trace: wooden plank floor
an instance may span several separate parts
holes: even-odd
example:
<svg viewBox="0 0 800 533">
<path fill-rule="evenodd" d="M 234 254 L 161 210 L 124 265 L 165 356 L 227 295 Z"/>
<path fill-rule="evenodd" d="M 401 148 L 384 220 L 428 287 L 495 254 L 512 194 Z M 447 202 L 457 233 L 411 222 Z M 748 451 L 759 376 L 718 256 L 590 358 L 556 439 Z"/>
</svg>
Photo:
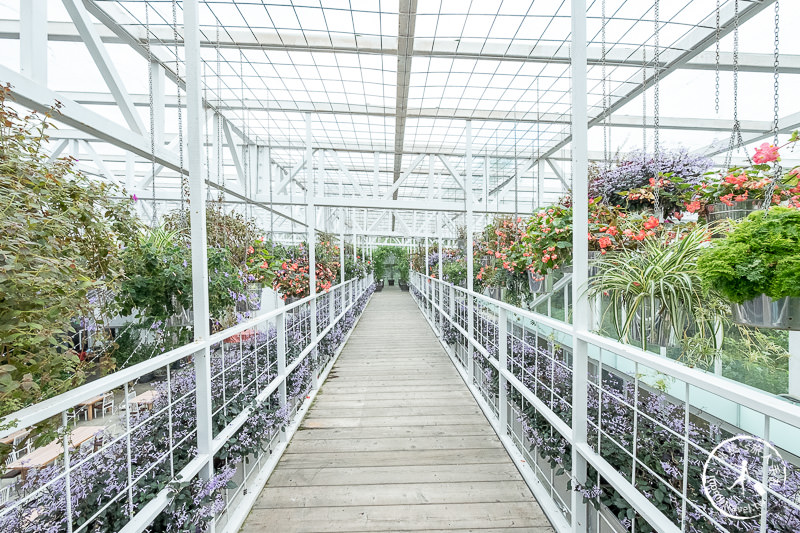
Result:
<svg viewBox="0 0 800 533">
<path fill-rule="evenodd" d="M 245 532 L 481 531 L 550 532 L 552 528 L 496 436 L 409 294 L 387 286 L 383 292 L 375 294 L 303 423 L 254 506 L 241 531 Z"/>
</svg>

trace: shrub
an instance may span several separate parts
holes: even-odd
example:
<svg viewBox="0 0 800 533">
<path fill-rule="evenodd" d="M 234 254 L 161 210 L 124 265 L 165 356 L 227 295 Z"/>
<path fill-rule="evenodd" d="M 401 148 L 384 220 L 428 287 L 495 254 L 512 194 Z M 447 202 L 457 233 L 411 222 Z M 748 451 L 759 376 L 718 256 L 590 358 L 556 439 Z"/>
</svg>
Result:
<svg viewBox="0 0 800 533">
<path fill-rule="evenodd" d="M 709 287 L 713 287 L 728 300 L 734 303 L 742 303 L 763 294 L 775 299 L 786 297 L 800 297 L 800 210 L 786 207 L 774 207 L 767 211 L 758 211 L 751 214 L 722 239 L 702 254 L 698 261 L 698 269 L 704 284 Z"/>
</svg>

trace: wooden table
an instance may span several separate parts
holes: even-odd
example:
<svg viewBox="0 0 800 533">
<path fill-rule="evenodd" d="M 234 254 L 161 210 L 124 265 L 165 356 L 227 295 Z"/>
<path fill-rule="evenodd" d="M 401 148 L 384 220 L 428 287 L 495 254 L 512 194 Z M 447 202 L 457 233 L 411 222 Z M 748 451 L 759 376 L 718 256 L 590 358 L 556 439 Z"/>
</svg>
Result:
<svg viewBox="0 0 800 533">
<path fill-rule="evenodd" d="M 158 392 L 154 390 L 148 390 L 138 395 L 129 401 L 129 404 L 138 406 L 144 406 L 148 408 L 148 409 L 152 409 L 155 400 L 158 396 Z"/>
<path fill-rule="evenodd" d="M 14 440 L 18 437 L 23 437 L 27 436 L 31 431 L 27 429 L 21 429 L 1 439 L 0 438 L 0 443 L 5 444 L 13 444 Z"/>
<path fill-rule="evenodd" d="M 103 395 L 99 395 L 97 396 L 76 404 L 80 407 L 85 407 L 87 412 L 87 420 L 93 420 L 93 408 L 94 404 L 98 403 L 103 401 Z"/>
<path fill-rule="evenodd" d="M 58 439 L 45 446 L 38 448 L 17 460 L 7 465 L 8 469 L 13 470 L 20 469 L 22 478 L 24 479 L 29 469 L 40 468 L 49 464 L 58 459 L 63 453 L 62 439 Z M 102 426 L 85 426 L 74 429 L 70 434 L 70 443 L 72 447 L 76 448 L 96 435 L 106 429 Z"/>
</svg>

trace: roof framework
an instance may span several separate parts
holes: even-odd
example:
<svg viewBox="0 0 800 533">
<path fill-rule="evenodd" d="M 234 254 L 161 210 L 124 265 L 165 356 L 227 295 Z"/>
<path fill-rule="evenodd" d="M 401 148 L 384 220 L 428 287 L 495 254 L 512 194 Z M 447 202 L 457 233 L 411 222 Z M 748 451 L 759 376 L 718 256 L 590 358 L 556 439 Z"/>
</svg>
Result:
<svg viewBox="0 0 800 533">
<path fill-rule="evenodd" d="M 261 217 L 274 232 L 302 232 L 306 217 L 309 164 L 317 181 L 315 199 L 318 227 L 377 235 L 412 236 L 454 233 L 466 210 L 464 176 L 472 174 L 477 223 L 495 213 L 524 213 L 556 197 L 569 185 L 571 137 L 570 20 L 569 1 L 537 2 L 507 0 L 419 2 L 413 0 L 280 2 L 255 0 L 209 0 L 200 4 L 207 185 L 233 207 Z M 177 125 L 186 112 L 181 0 L 1 0 L 0 39 L 11 52 L 0 59 L 0 80 L 12 83 L 20 105 L 43 109 L 57 99 L 66 103 L 61 129 L 51 139 L 53 155 L 77 155 L 86 171 L 122 184 L 162 212 L 180 200 L 179 173 L 184 172 Z M 772 137 L 773 0 L 739 0 L 736 18 L 734 0 L 721 1 L 717 31 L 716 0 L 661 2 L 659 62 L 655 63 L 653 2 L 606 0 L 606 56 L 603 60 L 601 0 L 587 4 L 589 154 L 593 159 L 652 145 L 656 110 L 652 107 L 656 68 L 660 77 L 661 108 L 658 113 L 663 148 L 681 145 L 723 161 L 732 127 L 733 35 L 739 19 L 739 115 L 747 144 Z M 779 79 L 784 88 L 800 82 L 800 46 L 789 37 L 800 7 L 783 3 Z M 779 102 L 781 132 L 800 126 L 800 107 L 787 90 Z M 434 212 L 450 212 L 455 223 L 437 224 Z M 31 58 L 44 49 L 45 73 Z M 719 76 L 719 112 L 714 110 L 716 72 Z M 151 107 L 155 118 L 152 151 L 149 119 Z M 472 167 L 468 173 L 465 154 L 472 149 Z M 310 143 L 306 133 L 306 117 L 311 117 Z M 471 130 L 469 150 L 465 139 L 468 122 Z"/>
</svg>

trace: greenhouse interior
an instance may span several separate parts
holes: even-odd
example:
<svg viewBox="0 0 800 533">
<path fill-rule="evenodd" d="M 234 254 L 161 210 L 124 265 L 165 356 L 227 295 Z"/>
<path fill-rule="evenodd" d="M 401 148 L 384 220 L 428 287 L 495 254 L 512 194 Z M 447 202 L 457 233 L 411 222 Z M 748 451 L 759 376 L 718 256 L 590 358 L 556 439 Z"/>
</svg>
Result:
<svg viewBox="0 0 800 533">
<path fill-rule="evenodd" d="M 0 498 L 1 533 L 426 531 L 800 533 L 800 41 L 791 35 L 800 22 L 800 2 L 772 0 L 0 0 Z"/>
</svg>

